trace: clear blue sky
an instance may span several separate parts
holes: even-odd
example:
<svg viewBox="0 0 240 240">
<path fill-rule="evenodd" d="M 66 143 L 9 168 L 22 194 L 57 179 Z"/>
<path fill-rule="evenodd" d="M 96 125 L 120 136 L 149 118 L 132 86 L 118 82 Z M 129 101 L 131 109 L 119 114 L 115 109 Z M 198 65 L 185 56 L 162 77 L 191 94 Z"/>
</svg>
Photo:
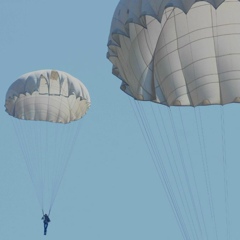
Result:
<svg viewBox="0 0 240 240">
<path fill-rule="evenodd" d="M 183 238 L 152 161 L 135 116 L 128 97 L 119 89 L 120 81 L 111 74 L 111 64 L 106 58 L 108 36 L 112 15 L 119 0 L 91 1 L 70 0 L 66 1 L 48 0 L 0 0 L 0 23 L 1 103 L 0 107 L 1 131 L 0 192 L 0 238 L 6 240 L 28 240 L 32 239 L 36 240 L 48 238 L 54 240 L 73 239 L 96 240 L 161 240 L 179 240 Z M 82 127 L 52 211 L 48 235 L 44 238 L 41 217 L 41 210 L 14 132 L 13 125 L 4 108 L 5 94 L 11 83 L 24 73 L 42 69 L 55 69 L 67 72 L 81 80 L 89 90 L 93 104 L 87 115 L 81 120 Z M 225 208 L 221 201 L 215 198 L 214 203 L 217 209 Z M 216 139 L 216 153 L 221 147 L 221 134 Z M 232 222 L 233 236 L 237 236 L 235 225 Z M 203 201 L 203 208 L 208 210 L 208 203 Z M 221 230 L 222 222 L 217 220 L 217 227 Z M 219 184 L 213 180 L 212 185 L 217 188 Z M 224 239 L 225 233 L 218 237 Z M 223 216 L 216 214 L 217 219 Z"/>
</svg>

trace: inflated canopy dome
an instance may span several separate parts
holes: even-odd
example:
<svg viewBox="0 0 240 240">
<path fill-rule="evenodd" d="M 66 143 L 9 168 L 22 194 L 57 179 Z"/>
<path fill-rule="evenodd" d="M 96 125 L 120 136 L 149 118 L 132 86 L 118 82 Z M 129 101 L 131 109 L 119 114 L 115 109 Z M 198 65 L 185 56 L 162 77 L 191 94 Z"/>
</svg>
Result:
<svg viewBox="0 0 240 240">
<path fill-rule="evenodd" d="M 239 0 L 227 1 L 204 1 L 198 2 L 194 1 L 168 0 L 121 0 L 118 5 L 114 14 L 112 22 L 108 44 L 108 52 L 107 56 L 113 65 L 113 74 L 122 80 L 121 90 L 138 100 L 148 100 L 170 106 L 174 105 L 191 106 L 218 104 L 226 104 L 234 102 L 240 102 L 240 10 L 240 4 Z"/>
<path fill-rule="evenodd" d="M 67 123 L 79 119 L 85 115 L 90 105 L 90 97 L 87 88 L 79 80 L 67 73 L 61 71 L 51 70 L 41 70 L 38 71 L 27 73 L 18 78 L 9 88 L 6 94 L 6 100 L 5 102 L 6 112 L 10 115 L 17 118 L 27 120 L 46 121 L 60 123 Z"/>
</svg>

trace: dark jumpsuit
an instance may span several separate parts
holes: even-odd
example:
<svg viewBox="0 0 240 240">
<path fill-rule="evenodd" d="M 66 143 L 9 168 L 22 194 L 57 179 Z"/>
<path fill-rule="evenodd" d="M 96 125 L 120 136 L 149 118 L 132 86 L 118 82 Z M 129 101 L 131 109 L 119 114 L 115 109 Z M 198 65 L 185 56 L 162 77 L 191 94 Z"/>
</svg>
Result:
<svg viewBox="0 0 240 240">
<path fill-rule="evenodd" d="M 42 218 L 44 225 L 44 235 L 48 234 L 47 233 L 47 230 L 48 224 L 50 221 L 50 220 L 47 214 L 45 214 Z"/>
</svg>

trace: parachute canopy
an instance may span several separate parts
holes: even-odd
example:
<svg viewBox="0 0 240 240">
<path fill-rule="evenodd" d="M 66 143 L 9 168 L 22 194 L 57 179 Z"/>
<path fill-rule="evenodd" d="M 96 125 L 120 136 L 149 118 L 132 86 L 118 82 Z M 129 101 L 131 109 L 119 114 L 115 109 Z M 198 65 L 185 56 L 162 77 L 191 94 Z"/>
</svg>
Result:
<svg viewBox="0 0 240 240">
<path fill-rule="evenodd" d="M 225 1 L 221 0 L 215 1 L 210 0 L 198 2 L 193 0 L 189 1 L 155 0 L 120 0 L 113 17 L 108 44 L 108 52 L 107 56 L 113 65 L 113 74 L 122 80 L 121 89 L 135 99 L 152 101 L 169 106 L 193 106 L 217 104 L 223 105 L 234 102 L 240 102 L 240 43 L 240 6 L 239 1 Z"/>
<path fill-rule="evenodd" d="M 239 216 L 239 197 L 237 193 L 239 178 L 238 140 L 239 136 L 239 104 L 229 104 L 240 103 L 240 2 L 236 0 L 197 1 L 193 0 L 120 0 L 113 16 L 109 37 L 107 58 L 113 63 L 112 73 L 122 80 L 121 89 L 136 100 L 149 101 L 149 103 L 138 101 L 130 101 L 136 116 L 149 151 L 182 235 L 184 240 L 203 239 L 238 239 L 240 235 L 239 228 L 237 224 Z M 170 107 L 172 106 L 192 106 L 190 107 Z"/>
<path fill-rule="evenodd" d="M 6 95 L 6 101 L 5 105 L 7 113 L 10 115 L 17 118 L 27 120 L 46 121 L 58 123 L 68 123 L 79 119 L 84 116 L 90 105 L 90 97 L 87 89 L 80 81 L 69 74 L 64 72 L 52 70 L 43 70 L 39 71 L 31 72 L 23 75 L 14 82 L 10 87 Z"/>
<path fill-rule="evenodd" d="M 51 70 L 41 70 L 25 74 L 16 80 L 9 88 L 6 94 L 6 100 L 5 102 L 6 112 L 13 117 L 12 120 L 18 141 L 22 152 L 41 207 L 43 212 L 51 211 L 55 199 L 68 162 L 73 151 L 73 146 L 76 145 L 77 137 L 80 132 L 80 121 L 74 121 L 83 117 L 90 106 L 90 97 L 87 88 L 79 80 L 67 73 L 61 71 Z M 57 124 L 59 123 L 71 123 L 69 124 Z M 19 120 L 20 118 L 27 121 Z"/>
</svg>

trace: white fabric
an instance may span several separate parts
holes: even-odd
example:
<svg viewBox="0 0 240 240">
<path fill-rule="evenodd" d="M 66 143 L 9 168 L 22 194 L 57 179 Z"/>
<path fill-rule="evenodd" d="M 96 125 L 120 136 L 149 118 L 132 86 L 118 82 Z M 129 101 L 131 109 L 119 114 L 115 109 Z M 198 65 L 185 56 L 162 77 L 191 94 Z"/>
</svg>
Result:
<svg viewBox="0 0 240 240">
<path fill-rule="evenodd" d="M 170 1 L 150 0 L 121 0 L 117 7 L 113 17 L 108 45 L 108 58 L 113 64 L 113 73 L 123 81 L 121 89 L 136 99 L 153 101 L 170 106 L 174 105 L 195 106 L 213 104 L 226 104 L 240 101 L 240 13 L 240 2 L 236 0 L 230 1 L 203 1 L 199 2 L 174 0 Z"/>
<path fill-rule="evenodd" d="M 6 95 L 5 107 L 8 114 L 19 119 L 43 121 L 47 121 L 61 123 L 67 123 L 82 118 L 90 106 L 90 97 L 88 91 L 81 81 L 64 72 L 52 70 L 42 70 L 25 74 L 16 80 L 10 87 Z"/>
</svg>

